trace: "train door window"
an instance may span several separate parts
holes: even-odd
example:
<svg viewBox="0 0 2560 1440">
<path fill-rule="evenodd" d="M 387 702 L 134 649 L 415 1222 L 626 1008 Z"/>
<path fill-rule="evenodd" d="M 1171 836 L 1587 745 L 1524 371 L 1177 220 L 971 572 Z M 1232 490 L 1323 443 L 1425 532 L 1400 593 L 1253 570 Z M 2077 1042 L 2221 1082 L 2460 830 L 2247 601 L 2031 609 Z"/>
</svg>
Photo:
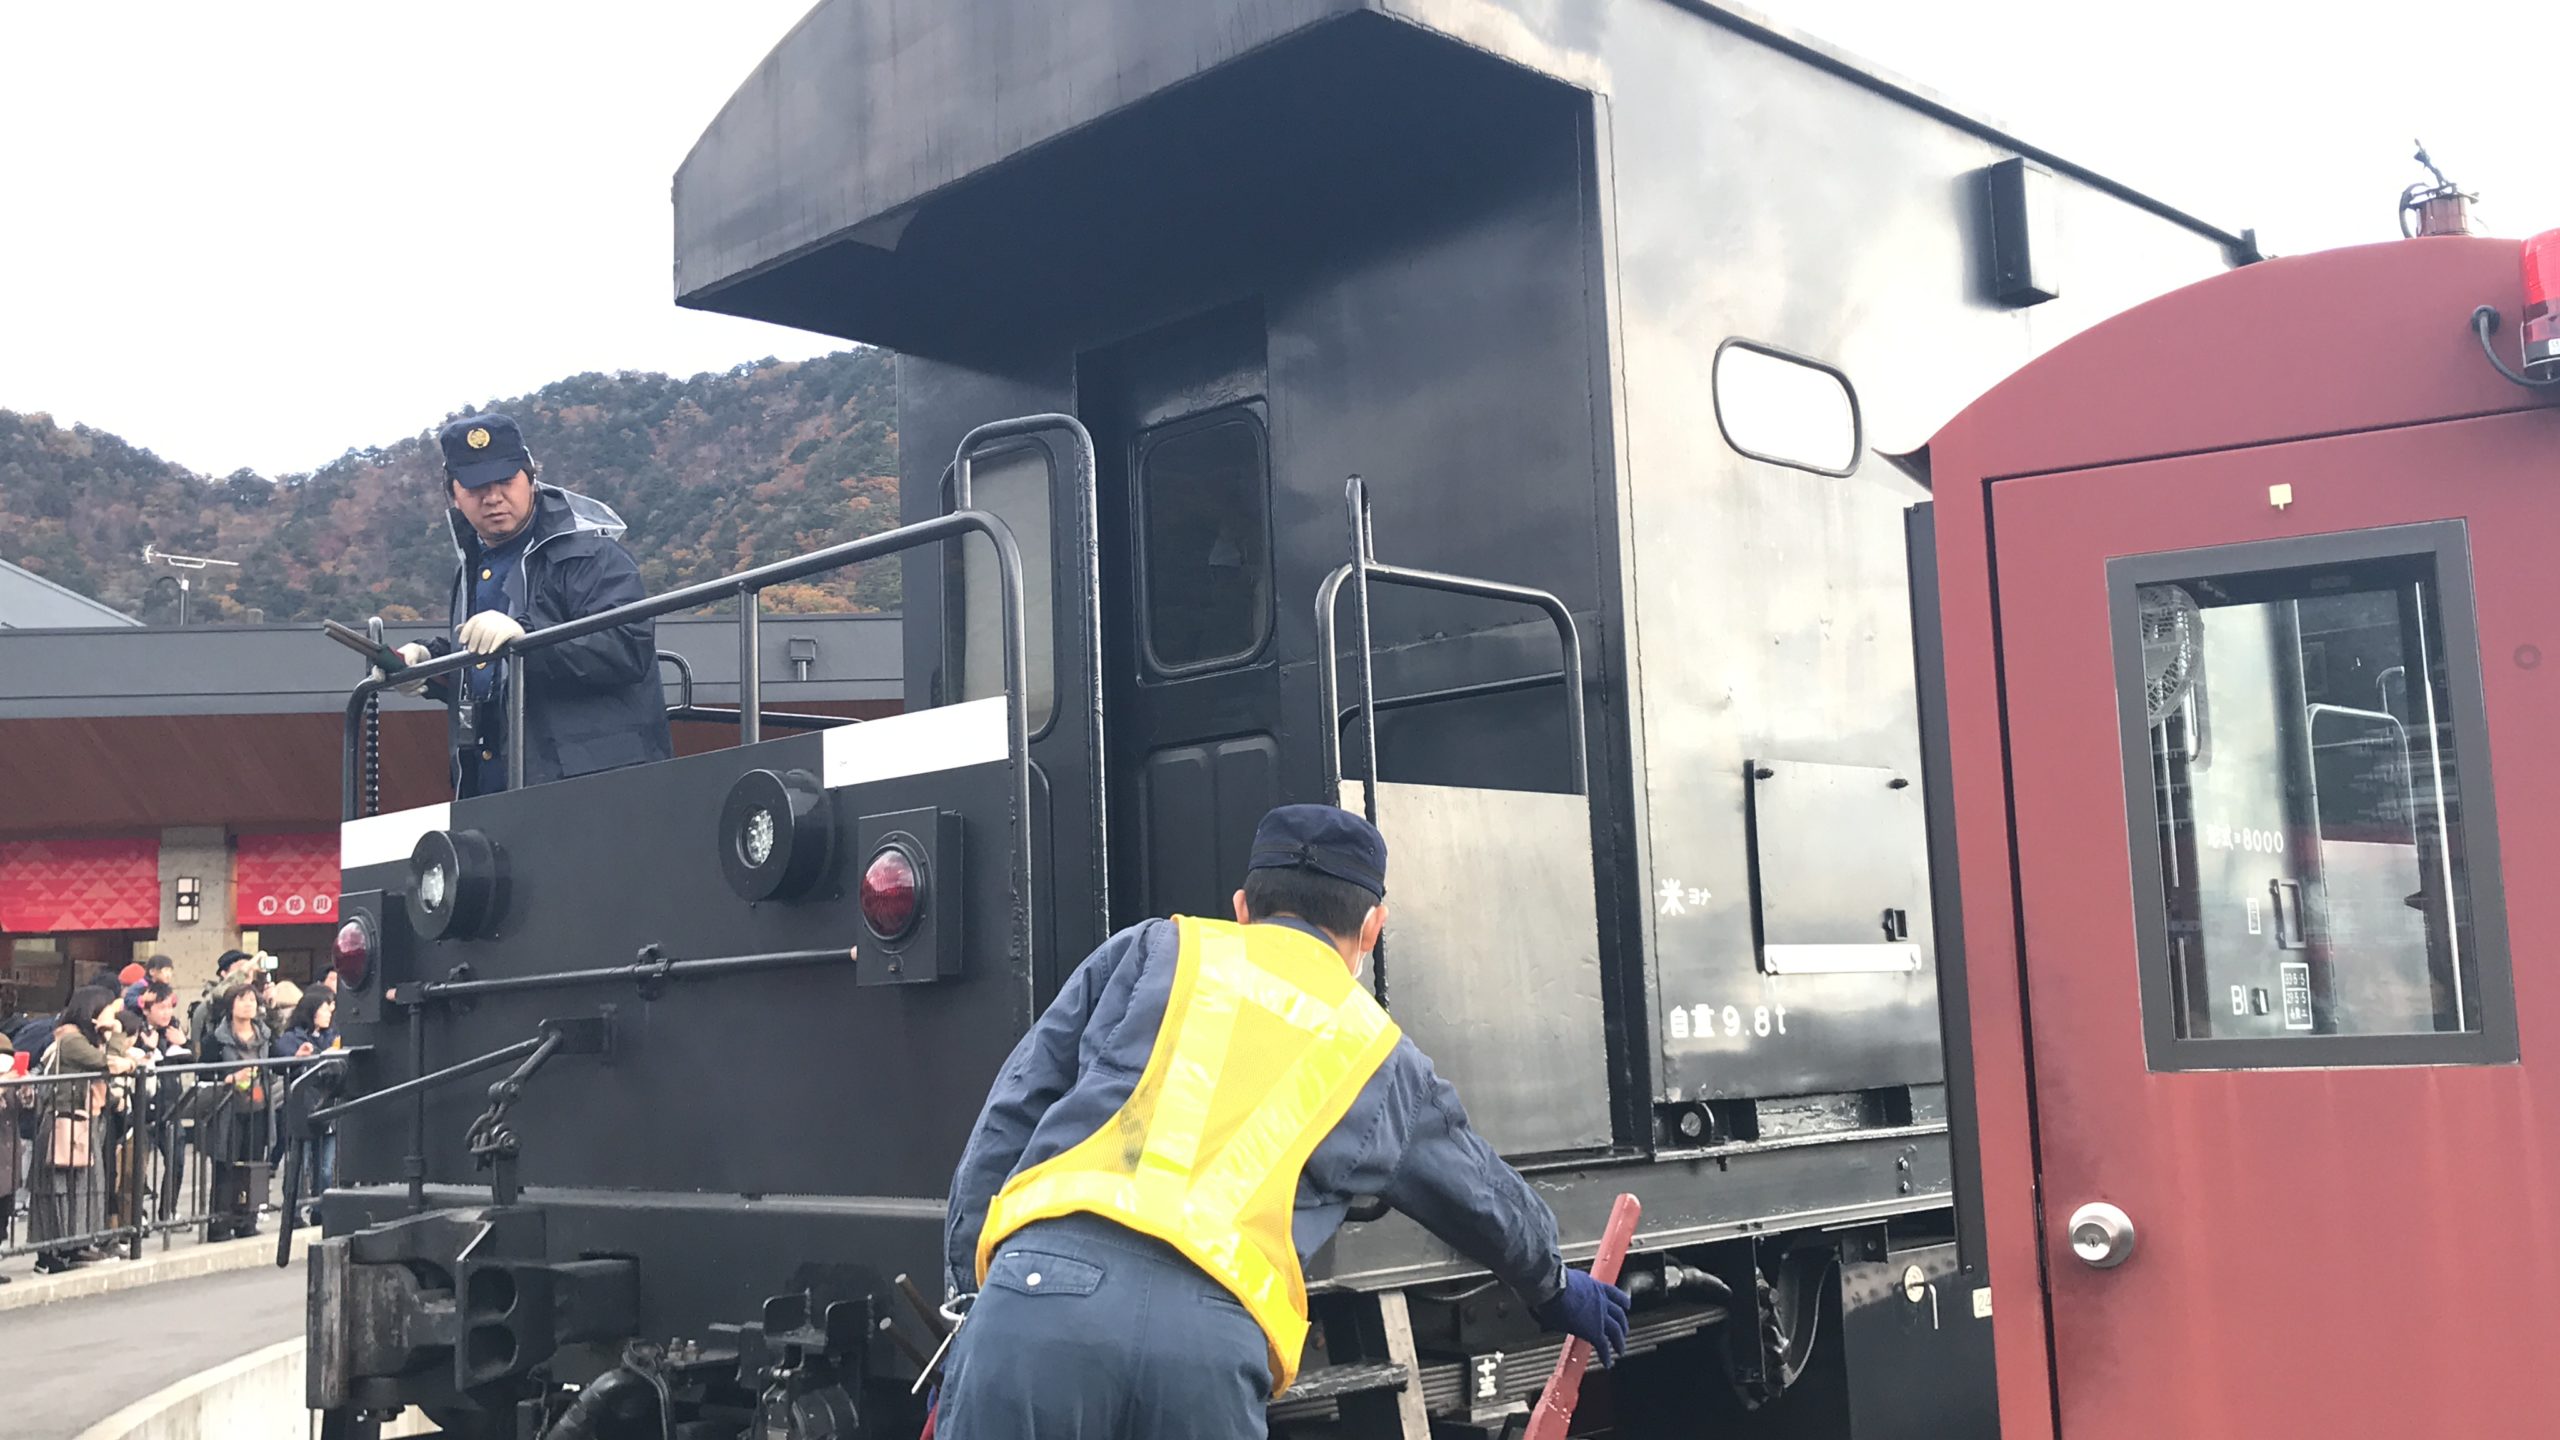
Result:
<svg viewBox="0 0 2560 1440">
<path fill-rule="evenodd" d="M 1254 657 L 1269 637 L 1272 609 L 1267 460 L 1264 428 L 1253 407 L 1238 404 L 1142 432 L 1136 446 L 1136 490 L 1142 540 L 1143 638 L 1148 669 L 1160 678 L 1227 667 Z"/>
<path fill-rule="evenodd" d="M 2450 523 L 2117 560 L 2109 568 L 2150 1055 L 2156 1070 L 2508 1061 L 2517 1053 L 2491 811 L 2484 726 L 2463 527 Z"/>
<path fill-rule="evenodd" d="M 972 504 L 999 517 L 1011 531 L 1020 552 L 1024 597 L 1026 704 L 1028 733 L 1036 737 L 1046 729 L 1055 705 L 1055 639 L 1053 617 L 1052 505 L 1054 462 L 1045 444 L 1031 442 L 974 459 L 971 469 Z M 946 602 L 958 659 L 959 701 L 1003 695 L 1001 610 L 995 554 L 983 537 L 971 536 L 961 541 L 961 562 Z M 951 472 L 945 471 L 945 493 L 948 500 Z"/>
</svg>

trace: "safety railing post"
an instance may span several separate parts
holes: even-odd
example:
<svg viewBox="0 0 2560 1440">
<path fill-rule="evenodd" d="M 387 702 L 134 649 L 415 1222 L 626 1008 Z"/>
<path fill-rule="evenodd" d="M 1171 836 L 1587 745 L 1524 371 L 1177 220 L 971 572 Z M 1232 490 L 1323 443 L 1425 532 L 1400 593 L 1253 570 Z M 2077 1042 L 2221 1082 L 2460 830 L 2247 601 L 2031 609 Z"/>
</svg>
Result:
<svg viewBox="0 0 2560 1440">
<path fill-rule="evenodd" d="M 1346 480 L 1345 496 L 1351 558 L 1320 583 L 1316 602 L 1318 682 L 1322 719 L 1319 742 L 1324 777 L 1336 800 L 1345 775 L 1339 717 L 1357 714 L 1361 727 L 1365 815 L 1375 825 L 1379 811 L 1380 768 L 1376 724 L 1377 702 L 1370 592 L 1374 583 L 1530 606 L 1541 611 L 1558 633 L 1573 794 L 1589 796 L 1589 780 L 1581 650 L 1577 626 L 1560 597 L 1537 589 L 1376 563 L 1368 489 L 1360 475 Z M 1337 602 L 1346 584 L 1353 591 L 1358 696 L 1352 710 L 1341 707 Z M 1371 955 L 1372 992 L 1383 1007 L 1389 1000 L 1387 950 L 1384 940 Z"/>
<path fill-rule="evenodd" d="M 753 745 L 761 740 L 761 704 L 760 589 L 741 585 L 739 592 L 739 723 L 741 745 Z"/>
<path fill-rule="evenodd" d="M 528 657 L 521 653 L 511 653 L 506 660 L 505 680 L 507 688 L 506 727 L 502 742 L 506 751 L 507 789 L 512 792 L 524 789 L 526 757 L 529 746 L 525 743 L 528 673 Z"/>
<path fill-rule="evenodd" d="M 1358 658 L 1359 708 L 1363 738 L 1365 818 L 1374 826 L 1378 815 L 1379 764 L 1376 730 L 1372 619 L 1369 568 L 1374 559 L 1370 500 L 1364 478 L 1352 474 L 1346 483 L 1346 504 L 1350 534 L 1352 584 Z M 1334 663 L 1329 653 L 1325 663 Z"/>
<path fill-rule="evenodd" d="M 1071 492 L 1076 547 L 1071 571 L 1076 583 L 1073 608 L 1083 680 L 1085 751 L 1083 762 L 1094 795 L 1107 793 L 1103 711 L 1098 506 L 1097 497 L 1098 457 L 1091 433 L 1079 418 L 1061 411 L 996 420 L 973 428 L 958 442 L 951 471 L 950 504 L 955 512 L 974 509 L 974 460 L 979 453 L 1008 442 L 1047 435 L 1064 435 L 1070 444 L 1075 471 Z M 1106 808 L 1098 804 L 1087 807 L 1086 848 L 1092 870 L 1091 914 L 1098 933 L 1108 930 L 1109 855 Z"/>
<path fill-rule="evenodd" d="M 146 1102 L 137 1085 L 122 1142 L 122 1220 L 130 1229 L 125 1241 L 126 1260 L 141 1259 L 143 1238 L 148 1225 L 148 1217 L 143 1208 L 143 1168 L 144 1142 L 149 1125 Z"/>
<path fill-rule="evenodd" d="M 367 698 L 365 704 L 361 786 L 363 813 L 369 815 L 381 813 L 381 695 L 377 692 Z M 368 637 L 377 646 L 384 645 L 386 637 L 384 620 L 378 615 L 368 619 Z"/>
</svg>

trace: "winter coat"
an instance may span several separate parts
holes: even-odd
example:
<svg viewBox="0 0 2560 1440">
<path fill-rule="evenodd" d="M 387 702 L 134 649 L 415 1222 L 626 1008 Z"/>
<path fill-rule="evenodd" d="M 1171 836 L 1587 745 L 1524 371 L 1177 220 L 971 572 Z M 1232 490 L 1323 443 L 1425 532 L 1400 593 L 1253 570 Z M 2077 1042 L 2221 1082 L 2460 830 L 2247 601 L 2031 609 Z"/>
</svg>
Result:
<svg viewBox="0 0 2560 1440">
<path fill-rule="evenodd" d="M 218 1016 L 214 1001 L 219 989 L 209 988 L 191 1007 L 187 1019 L 188 1048 L 193 1055 L 201 1057 L 207 1053 L 212 1030 L 228 1016 Z"/>
<path fill-rule="evenodd" d="M 14 1196 L 18 1185 L 18 1158 L 21 1139 L 21 1117 L 28 1114 L 33 1102 L 33 1087 L 18 1084 L 0 1086 L 0 1201 Z M 0 1045 L 0 1079 L 14 1075 L 14 1041 Z"/>
<path fill-rule="evenodd" d="M 277 1083 L 286 1089 L 286 1103 L 297 1108 L 292 1112 L 307 1117 L 310 1112 L 340 1099 L 344 1084 L 343 1066 L 296 1067 L 276 1073 Z M 293 1057 L 304 1043 L 310 1044 L 314 1061 L 328 1052 L 339 1036 L 335 1029 L 311 1030 L 297 1028 L 286 1030 L 276 1038 L 273 1049 L 277 1057 Z M 326 1131 L 332 1127 L 323 1124 L 316 1129 Z"/>
<path fill-rule="evenodd" d="M 656 658 L 654 621 L 639 621 L 567 642 L 525 651 L 520 666 L 525 682 L 525 776 L 528 786 L 671 757 L 672 740 Z M 519 572 L 508 585 L 510 613 L 530 633 L 647 598 L 634 560 L 617 541 L 627 528 L 611 506 L 548 484 L 537 486 L 532 535 L 514 557 Z M 508 746 L 517 738 L 504 735 L 507 676 L 466 722 L 457 675 L 430 681 L 427 693 L 453 707 L 450 728 L 456 794 L 503 790 Z M 449 597 L 450 625 L 457 630 L 473 611 L 474 577 L 481 564 L 482 542 L 459 511 L 447 511 L 458 561 Z M 465 745 L 491 758 L 472 768 L 461 763 Z M 452 652 L 454 641 L 439 636 L 427 646 L 438 655 Z"/>
<path fill-rule="evenodd" d="M 57 1026 L 50 1049 L 53 1064 L 60 1075 L 88 1074 L 101 1075 L 108 1069 L 110 1049 L 88 1038 L 74 1025 Z M 94 1116 L 104 1107 L 105 1083 L 101 1079 L 85 1087 L 65 1084 L 44 1087 L 43 1108 L 50 1113 L 86 1113 Z"/>
<path fill-rule="evenodd" d="M 334 1028 L 317 1030 L 293 1028 L 280 1032 L 273 1045 L 273 1055 L 280 1058 L 290 1058 L 296 1055 L 302 1045 L 309 1044 L 314 1054 L 327 1051 L 335 1041 L 337 1033 Z"/>
<path fill-rule="evenodd" d="M 282 1077 L 274 1069 L 253 1070 L 248 1087 L 242 1088 L 225 1072 L 210 1072 L 203 1078 L 203 1084 L 224 1086 L 232 1092 L 224 1103 L 204 1119 L 198 1141 L 205 1154 L 215 1161 L 231 1163 L 264 1160 L 272 1134 L 271 1117 Z M 216 1027 L 209 1037 L 209 1050 L 200 1058 L 229 1066 L 267 1057 L 274 1042 L 263 1020 L 254 1025 L 251 1038 L 242 1041 L 227 1022 Z"/>
<path fill-rule="evenodd" d="M 0 1201 L 8 1200 L 16 1194 L 18 1187 L 18 1158 L 21 1152 L 20 1117 L 32 1103 L 25 1086 L 0 1087 Z"/>
</svg>

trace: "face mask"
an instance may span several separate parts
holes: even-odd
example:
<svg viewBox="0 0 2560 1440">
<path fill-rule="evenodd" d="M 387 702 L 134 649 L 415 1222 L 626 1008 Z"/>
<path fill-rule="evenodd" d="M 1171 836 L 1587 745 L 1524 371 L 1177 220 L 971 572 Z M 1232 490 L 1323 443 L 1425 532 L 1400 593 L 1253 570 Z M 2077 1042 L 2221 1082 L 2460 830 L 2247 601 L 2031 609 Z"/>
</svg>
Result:
<svg viewBox="0 0 2560 1440">
<path fill-rule="evenodd" d="M 1356 978 L 1364 976 L 1369 968 L 1374 952 L 1374 945 L 1370 948 L 1362 950 L 1355 959 L 1352 972 Z M 1373 910 L 1364 915 L 1362 925 L 1364 932 L 1369 918 L 1377 912 Z M 1379 944 L 1383 942 L 1383 931 L 1377 936 Z"/>
</svg>

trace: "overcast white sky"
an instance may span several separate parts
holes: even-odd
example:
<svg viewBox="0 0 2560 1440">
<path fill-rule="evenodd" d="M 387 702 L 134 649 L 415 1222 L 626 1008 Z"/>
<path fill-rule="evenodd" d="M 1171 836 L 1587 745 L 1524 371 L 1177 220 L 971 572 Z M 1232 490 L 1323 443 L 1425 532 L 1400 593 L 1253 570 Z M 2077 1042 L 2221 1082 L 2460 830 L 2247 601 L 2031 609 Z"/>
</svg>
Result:
<svg viewBox="0 0 2560 1440">
<path fill-rule="evenodd" d="M 307 470 L 346 449 L 419 432 L 451 410 L 594 368 L 696 372 L 762 356 L 815 354 L 833 343 L 777 328 L 676 310 L 671 300 L 667 189 L 675 166 L 724 98 L 804 11 L 809 0 L 228 3 L 0 2 L 0 408 L 40 410 L 114 431 L 204 472 Z M 2389 26 L 2353 24 L 2354 9 L 2257 0 L 2156 0 L 2142 7 L 2033 0 L 1763 0 L 1760 8 L 2012 126 L 2021 136 L 2291 252 L 2388 237 L 2414 134 L 2482 203 L 2487 229 L 2514 236 L 2560 225 L 2560 169 L 2547 121 L 2560 94 L 2527 0 L 2437 0 Z"/>
</svg>

